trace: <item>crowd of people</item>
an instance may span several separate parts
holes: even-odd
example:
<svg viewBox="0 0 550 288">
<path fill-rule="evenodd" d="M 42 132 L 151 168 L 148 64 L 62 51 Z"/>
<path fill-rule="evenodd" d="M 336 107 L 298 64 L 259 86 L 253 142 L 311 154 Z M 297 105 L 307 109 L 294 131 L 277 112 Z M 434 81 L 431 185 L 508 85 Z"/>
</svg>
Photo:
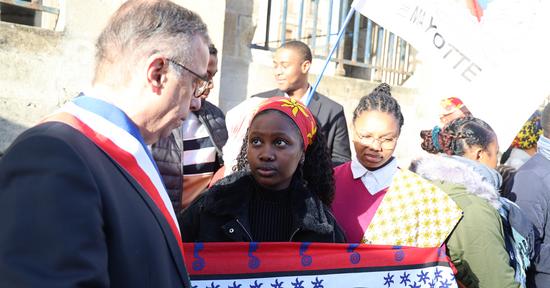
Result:
<svg viewBox="0 0 550 288">
<path fill-rule="evenodd" d="M 0 160 L 0 287 L 191 287 L 182 252 L 183 242 L 303 242 L 356 243 L 444 248 L 456 270 L 456 279 L 461 287 L 550 287 L 550 145 L 550 104 L 530 117 L 502 159 L 497 135 L 480 114 L 474 116 L 455 96 L 442 101 L 441 123 L 419 133 L 425 153 L 406 167 L 400 167 L 394 154 L 406 119 L 396 98 L 391 95 L 391 87 L 384 82 L 358 99 L 350 124 L 351 138 L 342 105 L 313 90 L 307 79 L 312 60 L 311 49 L 301 41 L 287 41 L 272 54 L 277 88 L 252 96 L 225 114 L 207 99 L 218 71 L 217 51 L 200 16 L 167 0 L 129 0 L 116 11 L 97 41 L 96 71 L 91 90 L 82 93 L 18 137 Z"/>
</svg>

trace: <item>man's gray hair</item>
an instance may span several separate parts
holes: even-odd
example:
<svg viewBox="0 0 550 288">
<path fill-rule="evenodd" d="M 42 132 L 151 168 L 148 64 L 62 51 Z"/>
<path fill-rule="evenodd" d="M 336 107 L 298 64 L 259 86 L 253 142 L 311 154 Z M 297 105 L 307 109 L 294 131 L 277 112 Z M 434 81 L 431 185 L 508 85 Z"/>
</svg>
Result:
<svg viewBox="0 0 550 288">
<path fill-rule="evenodd" d="M 194 52 L 189 48 L 195 36 L 202 37 L 206 44 L 210 42 L 206 25 L 197 14 L 185 8 L 166 0 L 149 1 L 145 0 L 129 0 L 120 7 L 110 19 L 106 27 L 97 40 L 96 67 L 93 83 L 100 81 L 106 84 L 114 85 L 127 83 L 132 70 L 145 58 L 155 53 L 162 53 L 175 60 L 188 66 L 195 57 Z M 121 69 L 119 71 L 110 71 L 111 68 Z M 111 75 L 115 73 L 119 75 Z"/>
</svg>

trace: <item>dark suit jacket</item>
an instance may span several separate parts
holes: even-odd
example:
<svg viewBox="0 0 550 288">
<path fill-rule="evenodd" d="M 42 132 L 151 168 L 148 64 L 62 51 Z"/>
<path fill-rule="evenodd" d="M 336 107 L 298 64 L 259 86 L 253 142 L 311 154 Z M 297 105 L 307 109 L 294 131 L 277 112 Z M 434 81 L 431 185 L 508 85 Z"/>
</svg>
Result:
<svg viewBox="0 0 550 288">
<path fill-rule="evenodd" d="M 347 125 L 343 108 L 342 106 L 323 95 L 319 93 L 315 92 L 308 106 L 311 111 L 316 117 L 323 133 L 327 140 L 328 149 L 334 166 L 342 164 L 351 160 L 351 155 Z M 284 92 L 278 89 L 274 89 L 251 96 L 256 97 L 268 98 L 276 96 L 285 96 Z"/>
<path fill-rule="evenodd" d="M 79 132 L 66 124 L 51 122 L 42 124 L 28 130 L 18 137 L 0 161 L 0 287 L 190 287 L 181 252 L 166 220 L 144 190 L 120 167 L 91 141 Z"/>
<path fill-rule="evenodd" d="M 527 287 L 549 287 L 550 279 L 550 161 L 544 155 L 539 152 L 534 155 L 524 164 L 519 168 L 515 176 L 511 194 L 516 197 L 516 203 L 525 213 L 527 217 L 534 225 L 537 232 L 537 236 L 535 240 L 541 247 L 536 247 L 538 256 L 531 263 L 532 266 L 528 272 L 528 282 Z"/>
</svg>

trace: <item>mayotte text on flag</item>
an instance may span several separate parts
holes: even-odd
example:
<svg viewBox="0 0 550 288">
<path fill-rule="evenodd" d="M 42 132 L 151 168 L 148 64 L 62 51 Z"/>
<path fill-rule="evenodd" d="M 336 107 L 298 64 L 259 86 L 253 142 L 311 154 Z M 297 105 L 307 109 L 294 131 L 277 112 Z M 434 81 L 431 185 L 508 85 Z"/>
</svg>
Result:
<svg viewBox="0 0 550 288">
<path fill-rule="evenodd" d="M 351 7 L 385 29 L 394 33 L 408 42 L 421 54 L 422 62 L 428 63 L 437 72 L 431 74 L 428 82 L 421 84 L 426 91 L 433 90 L 443 98 L 451 96 L 458 96 L 475 116 L 481 118 L 492 126 L 498 136 L 501 147 L 508 147 L 525 121 L 544 100 L 548 93 L 547 74 L 537 71 L 545 71 L 550 63 L 547 37 L 540 37 L 546 34 L 550 23 L 550 6 L 546 0 L 354 0 Z"/>
<path fill-rule="evenodd" d="M 231 242 L 227 243 L 186 243 L 184 251 L 186 263 L 193 287 L 200 288 L 314 288 L 375 287 L 405 287 L 409 288 L 432 287 L 457 287 L 452 268 L 443 248 L 422 248 L 357 244 L 300 243 L 296 242 L 278 243 L 274 242 Z"/>
</svg>

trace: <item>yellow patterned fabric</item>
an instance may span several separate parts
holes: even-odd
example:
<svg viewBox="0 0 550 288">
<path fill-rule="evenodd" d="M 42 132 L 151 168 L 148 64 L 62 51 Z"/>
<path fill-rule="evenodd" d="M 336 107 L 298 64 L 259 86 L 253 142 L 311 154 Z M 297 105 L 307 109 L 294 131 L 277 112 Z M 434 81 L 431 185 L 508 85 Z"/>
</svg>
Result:
<svg viewBox="0 0 550 288">
<path fill-rule="evenodd" d="M 442 190 L 420 176 L 407 170 L 399 169 L 394 178 L 364 235 L 362 242 L 370 244 L 391 245 L 422 247 L 440 247 L 462 217 L 462 211 L 454 201 Z"/>
<path fill-rule="evenodd" d="M 512 143 L 512 147 L 523 149 L 529 149 L 535 146 L 540 136 L 543 132 L 541 125 L 541 111 L 536 110 L 524 124 L 516 136 Z"/>
</svg>

